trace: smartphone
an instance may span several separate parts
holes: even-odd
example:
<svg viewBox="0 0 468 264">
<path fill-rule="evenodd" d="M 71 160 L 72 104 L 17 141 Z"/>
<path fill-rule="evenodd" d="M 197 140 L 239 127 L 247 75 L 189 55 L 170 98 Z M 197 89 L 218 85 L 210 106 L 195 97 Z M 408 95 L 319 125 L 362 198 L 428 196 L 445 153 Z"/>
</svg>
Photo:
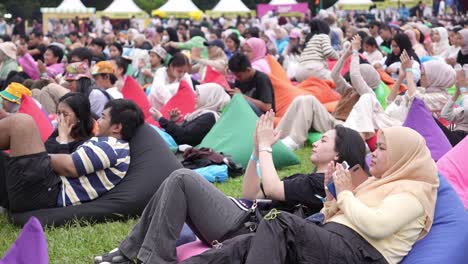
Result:
<svg viewBox="0 0 468 264">
<path fill-rule="evenodd" d="M 333 196 L 336 200 L 336 189 L 333 181 L 330 181 L 327 186 L 327 187 L 329 191 Z M 349 168 L 349 164 L 345 161 L 343 161 L 342 165 L 345 170 L 348 170 Z"/>
<path fill-rule="evenodd" d="M 362 168 L 359 164 L 357 164 L 350 169 L 349 169 L 352 180 L 353 187 L 355 188 L 359 186 L 361 184 L 368 179 L 368 175 Z M 327 187 L 329 191 L 335 198 L 336 200 L 336 189 L 334 184 L 332 180 L 327 186 Z M 347 166 L 342 165 L 346 170 L 350 166 L 346 163 Z"/>
</svg>

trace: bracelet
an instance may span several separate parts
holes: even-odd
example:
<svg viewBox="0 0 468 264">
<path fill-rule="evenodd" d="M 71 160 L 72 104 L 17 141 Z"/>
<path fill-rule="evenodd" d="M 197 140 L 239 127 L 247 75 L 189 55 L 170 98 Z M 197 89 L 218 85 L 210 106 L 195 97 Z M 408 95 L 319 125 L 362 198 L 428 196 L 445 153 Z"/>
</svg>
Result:
<svg viewBox="0 0 468 264">
<path fill-rule="evenodd" d="M 406 73 L 411 72 L 412 74 L 413 70 L 412 68 L 405 68 L 405 72 L 408 72 Z"/>
<path fill-rule="evenodd" d="M 352 51 L 353 56 L 354 55 L 358 55 L 359 53 L 359 51 L 354 49 Z"/>
<path fill-rule="evenodd" d="M 259 161 L 257 157 L 252 153 L 250 157 L 250 160 L 253 161 L 258 162 Z"/>
<path fill-rule="evenodd" d="M 259 152 L 265 152 L 263 151 L 267 152 L 272 153 L 272 148 L 270 147 L 263 147 L 259 149 Z"/>
</svg>

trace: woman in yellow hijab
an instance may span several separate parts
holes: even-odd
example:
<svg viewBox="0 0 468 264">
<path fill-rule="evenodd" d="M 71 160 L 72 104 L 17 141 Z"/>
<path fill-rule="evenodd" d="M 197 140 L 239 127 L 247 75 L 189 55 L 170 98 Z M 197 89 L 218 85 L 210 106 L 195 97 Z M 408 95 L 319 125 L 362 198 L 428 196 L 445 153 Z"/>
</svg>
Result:
<svg viewBox="0 0 468 264">
<path fill-rule="evenodd" d="M 331 163 L 325 177 L 325 187 L 332 178 L 336 187 L 337 199 L 333 198 L 329 191 L 321 214 L 316 214 L 306 220 L 284 212 L 271 211 L 258 226 L 256 233 L 224 241 L 221 249 L 213 249 L 181 263 L 215 263 L 220 260 L 224 263 L 375 263 L 399 263 L 408 254 L 415 242 L 424 237 L 432 226 L 439 182 L 435 163 L 432 159 L 423 137 L 410 128 L 400 127 L 392 127 L 381 130 L 378 139 L 378 146 L 372 155 L 370 170 L 372 176 L 354 189 L 350 173 L 340 164 Z"/>
</svg>

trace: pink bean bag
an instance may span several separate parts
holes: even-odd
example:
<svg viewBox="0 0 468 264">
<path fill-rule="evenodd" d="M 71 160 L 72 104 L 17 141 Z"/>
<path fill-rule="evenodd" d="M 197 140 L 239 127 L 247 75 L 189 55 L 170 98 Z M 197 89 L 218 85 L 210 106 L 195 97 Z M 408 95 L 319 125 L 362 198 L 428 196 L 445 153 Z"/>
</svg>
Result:
<svg viewBox="0 0 468 264">
<path fill-rule="evenodd" d="M 38 128 L 41 135 L 41 139 L 45 142 L 53 132 L 54 128 L 51 123 L 47 114 L 41 109 L 31 97 L 23 95 L 22 99 L 21 104 L 18 112 L 21 113 L 30 115 L 34 120 Z"/>
<path fill-rule="evenodd" d="M 200 241 L 193 241 L 195 242 L 188 243 L 177 247 L 177 262 L 181 262 L 192 257 L 200 254 L 204 252 L 209 249 L 210 249 L 210 247 Z"/>
<path fill-rule="evenodd" d="M 467 160 L 468 154 L 468 137 L 467 137 L 453 148 L 437 161 L 437 165 L 439 170 L 446 178 L 451 184 L 462 201 L 465 207 L 468 211 L 468 164 Z"/>
</svg>

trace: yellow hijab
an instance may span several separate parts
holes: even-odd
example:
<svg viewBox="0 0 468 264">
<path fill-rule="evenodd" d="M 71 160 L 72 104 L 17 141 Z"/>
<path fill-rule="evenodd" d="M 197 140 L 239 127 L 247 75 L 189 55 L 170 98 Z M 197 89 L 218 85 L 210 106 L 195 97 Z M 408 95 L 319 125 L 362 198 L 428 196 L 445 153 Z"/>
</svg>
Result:
<svg viewBox="0 0 468 264">
<path fill-rule="evenodd" d="M 436 165 L 432 158 L 429 150 L 423 137 L 415 131 L 409 128 L 403 127 L 391 127 L 380 130 L 380 134 L 385 136 L 387 150 L 388 160 L 391 166 L 384 174 L 381 178 L 371 177 L 354 190 L 355 197 L 370 207 L 374 207 L 381 203 L 388 196 L 404 192 L 413 194 L 423 206 L 426 218 L 425 226 L 418 239 L 423 238 L 429 231 L 433 222 L 437 191 L 439 184 L 437 169 Z M 342 213 L 338 210 L 337 214 Z"/>
</svg>

